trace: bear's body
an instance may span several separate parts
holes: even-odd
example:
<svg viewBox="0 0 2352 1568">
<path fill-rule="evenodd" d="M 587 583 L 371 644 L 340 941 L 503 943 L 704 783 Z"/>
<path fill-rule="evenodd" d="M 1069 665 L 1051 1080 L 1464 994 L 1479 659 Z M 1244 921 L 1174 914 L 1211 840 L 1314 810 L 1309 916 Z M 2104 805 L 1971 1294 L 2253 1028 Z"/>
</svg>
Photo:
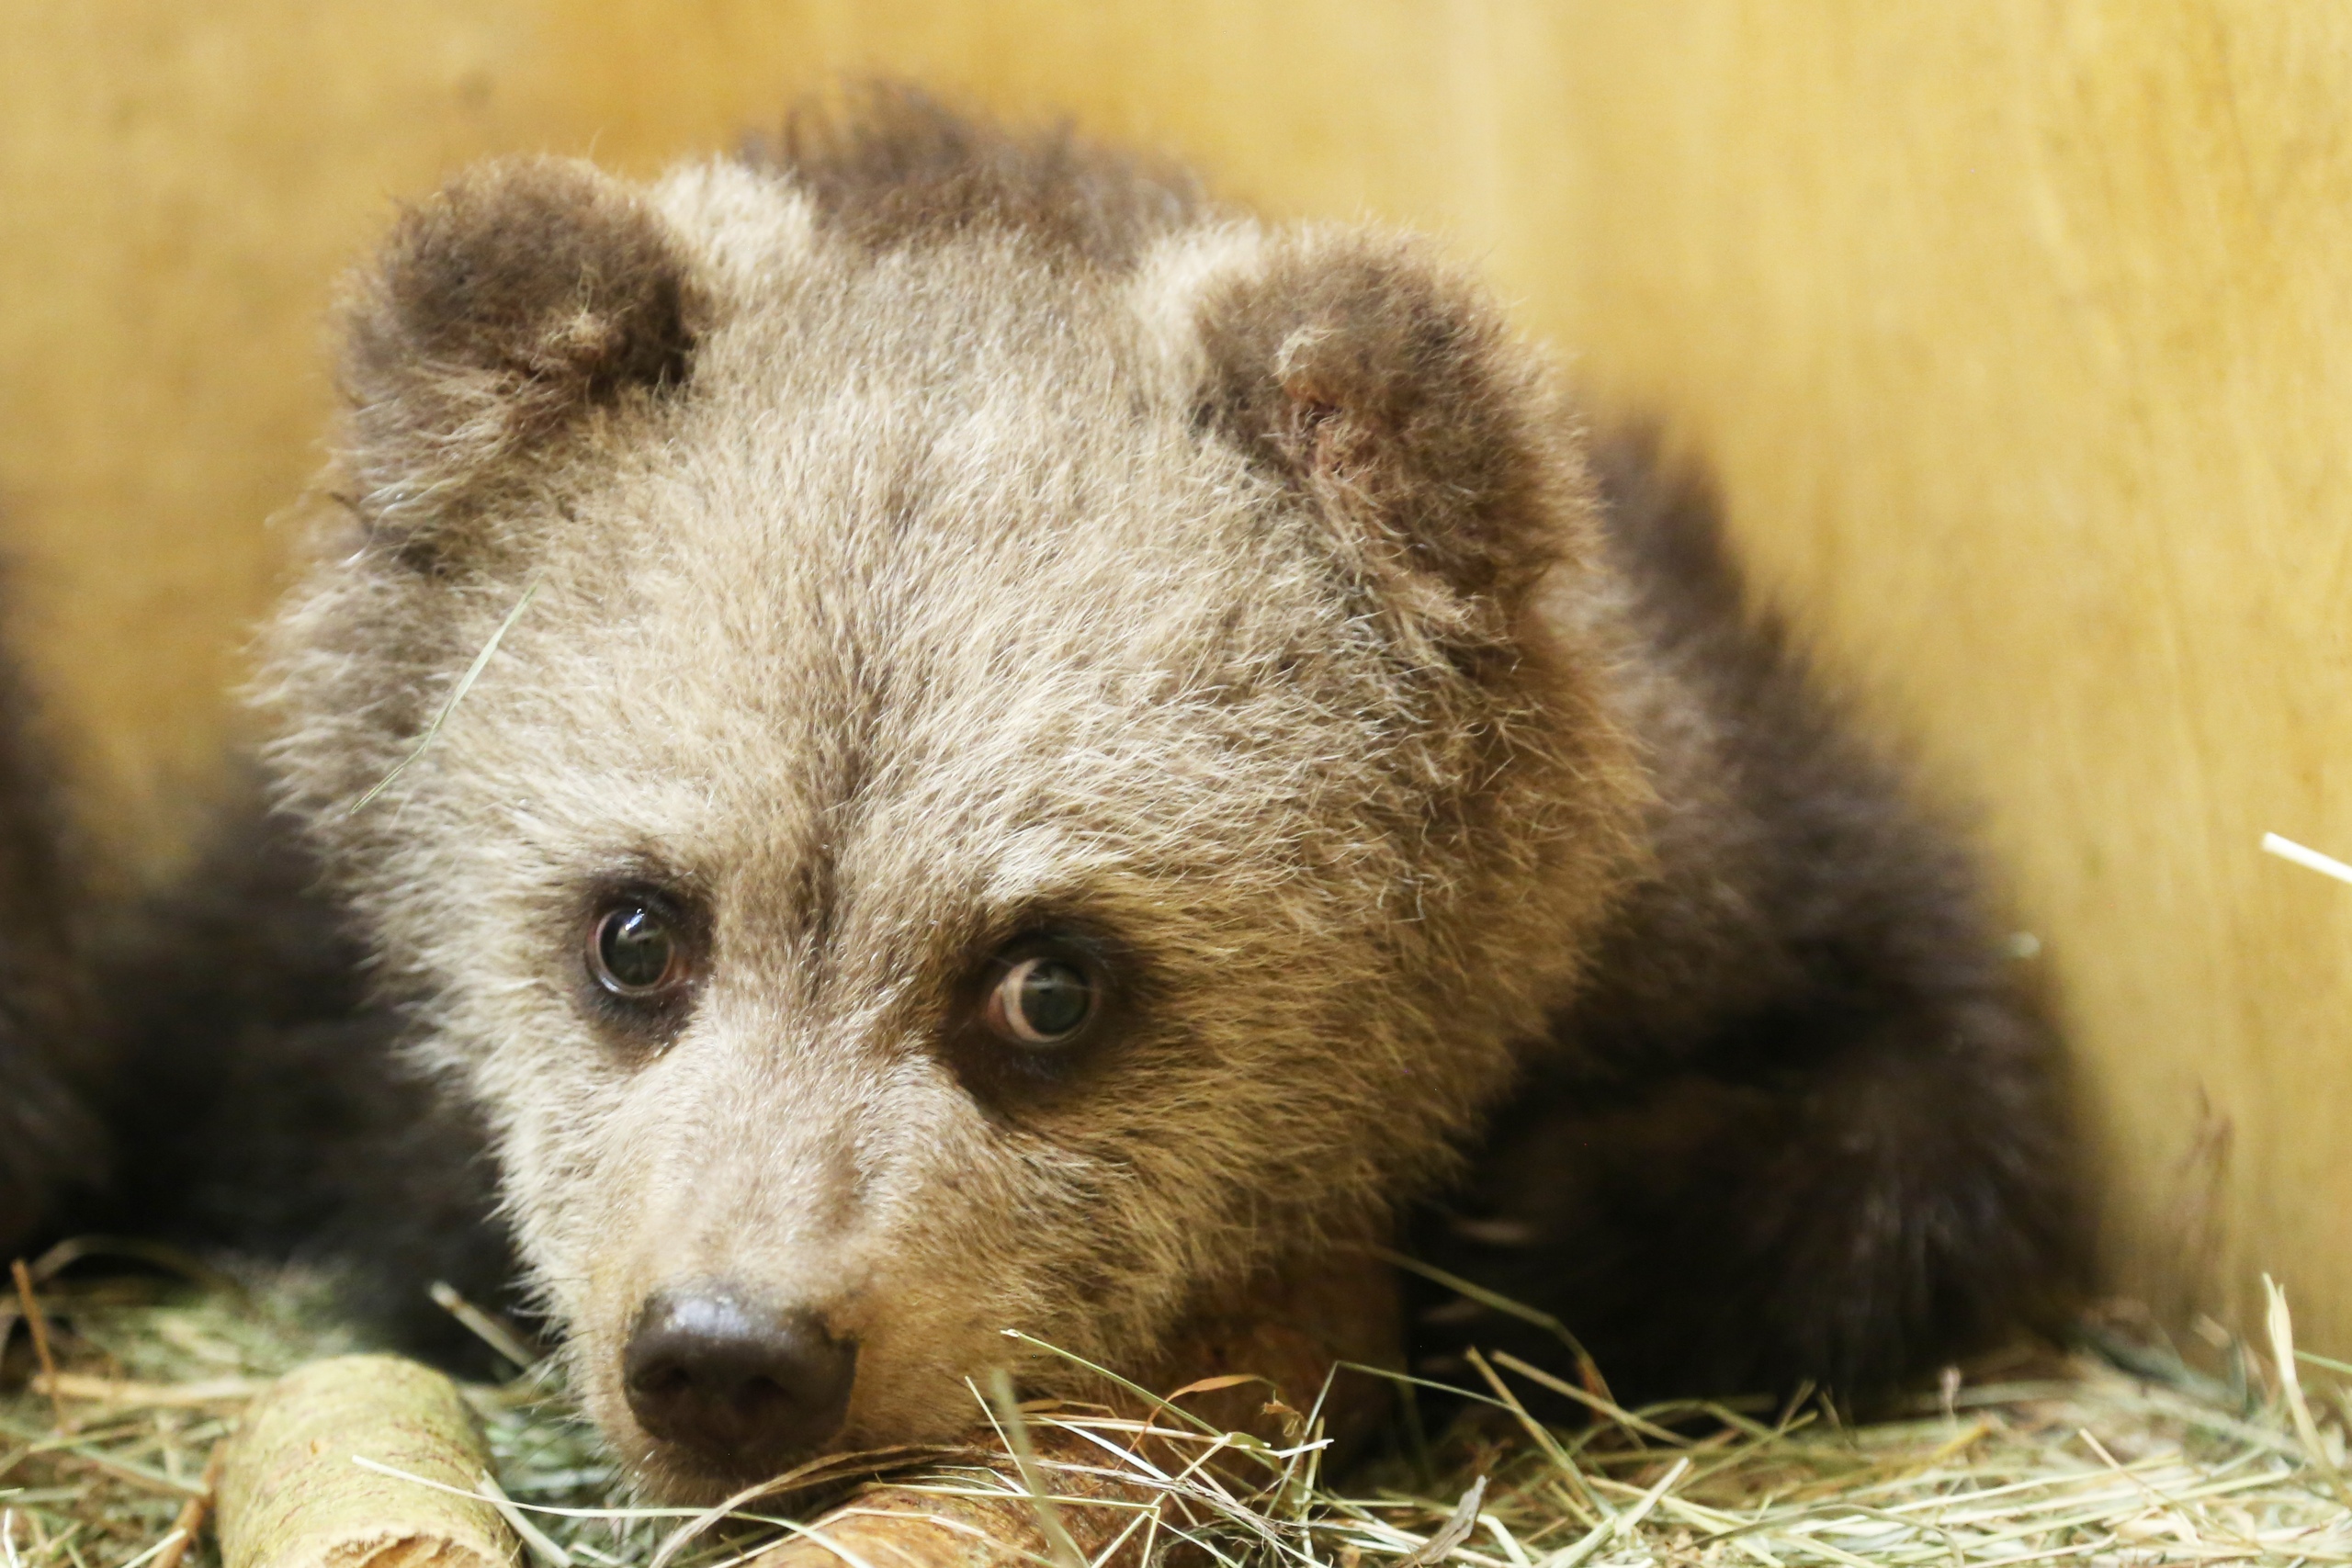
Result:
<svg viewBox="0 0 2352 1568">
<path fill-rule="evenodd" d="M 431 1300 L 426 1287 L 445 1280 L 492 1307 L 511 1308 L 514 1263 L 495 1208 L 495 1179 L 476 1118 L 398 1055 L 399 1010 L 370 1003 L 365 950 L 348 913 L 322 889 L 316 859 L 243 787 L 204 859 L 174 886 L 133 908 L 93 954 L 116 1090 L 106 1107 L 118 1154 L 103 1202 L 80 1216 L 95 1229 L 317 1268 L 339 1278 L 341 1303 L 373 1337 L 479 1376 L 497 1371 L 483 1346 Z"/>
<path fill-rule="evenodd" d="M 1070 1365 L 1003 1337 L 1013 1327 L 1102 1363 L 1145 1365 L 1184 1315 L 1372 1239 L 1433 1191 L 1415 1247 L 1565 1319 L 1627 1390 L 1894 1378 L 2007 1326 L 2064 1277 L 2068 1212 L 2047 1039 L 2000 970 L 1961 859 L 1813 694 L 1781 637 L 1746 608 L 1701 507 L 1628 469 L 1606 505 L 1544 368 L 1478 292 L 1406 240 L 1350 231 L 1276 231 L 1204 207 L 1181 179 L 1052 140 L 1020 141 L 892 99 L 770 162 L 690 167 L 645 190 L 559 162 L 492 165 L 408 214 L 350 306 L 352 424 L 327 490 L 345 510 L 272 627 L 263 694 L 281 800 L 371 950 L 383 1004 L 488 1127 L 516 1242 L 590 1409 L 622 1455 L 657 1483 L 706 1491 L 820 1446 L 938 1438 L 969 1420 L 967 1378 L 996 1363 L 1050 1391 Z M 1423 1348 L 1510 1332 L 1430 1302 Z"/>
<path fill-rule="evenodd" d="M 1658 795 L 1649 819 L 1652 866 L 1618 908 L 1582 988 L 1485 1134 L 1466 1182 L 1416 1224 L 1415 1251 L 1427 1261 L 1566 1320 L 1627 1398 L 1825 1383 L 1849 1391 L 1883 1388 L 2059 1304 L 2084 1255 L 2049 1033 L 1984 923 L 1973 870 L 1954 839 L 1905 801 L 1897 773 L 1849 732 L 1779 623 L 1747 603 L 1704 487 L 1623 445 L 1601 452 L 1609 536 L 1641 655 L 1644 735 Z M 1555 1336 L 1424 1289 L 1437 1333 L 1533 1358 L 1558 1354 Z"/>
<path fill-rule="evenodd" d="M 70 868 L 65 814 L 14 660 L 0 655 L 0 906 L 8 911 L 7 928 L 0 935 L 0 1266 L 49 1238 L 99 1193 L 112 1172 L 112 1151 L 102 1113 L 111 1063 L 92 1029 L 84 975 L 85 889 Z"/>
</svg>

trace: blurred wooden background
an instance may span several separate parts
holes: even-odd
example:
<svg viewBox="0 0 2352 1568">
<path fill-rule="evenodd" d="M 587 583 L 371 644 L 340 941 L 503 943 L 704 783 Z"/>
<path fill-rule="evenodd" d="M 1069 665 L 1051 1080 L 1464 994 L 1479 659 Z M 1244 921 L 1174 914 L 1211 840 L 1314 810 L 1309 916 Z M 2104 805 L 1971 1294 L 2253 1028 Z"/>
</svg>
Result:
<svg viewBox="0 0 2352 1568">
<path fill-rule="evenodd" d="M 319 321 L 334 279 L 407 197 L 476 153 L 518 148 L 581 151 L 639 172 L 773 122 L 786 98 L 854 71 L 909 74 L 997 108 L 1180 151 L 1232 194 L 1283 214 L 1371 215 L 1435 228 L 1488 270 L 1604 406 L 1651 411 L 1715 465 L 1758 570 L 1950 800 L 1975 803 L 2077 1039 L 2112 1281 L 2173 1312 L 2245 1317 L 2258 1269 L 2282 1277 L 2316 1343 L 2351 1349 L 2352 890 L 2256 853 L 2267 828 L 2352 857 L 2352 12 L 2224 0 L 2114 0 L 1896 7 L 1860 0 L 422 0 L 389 7 L 293 0 L 18 0 L 0 72 L 0 540 L 18 561 L 17 626 L 73 749 L 101 847 L 132 870 L 168 859 L 217 773 L 243 629 L 266 604 L 288 542 L 266 524 L 313 468 L 330 400 Z"/>
</svg>

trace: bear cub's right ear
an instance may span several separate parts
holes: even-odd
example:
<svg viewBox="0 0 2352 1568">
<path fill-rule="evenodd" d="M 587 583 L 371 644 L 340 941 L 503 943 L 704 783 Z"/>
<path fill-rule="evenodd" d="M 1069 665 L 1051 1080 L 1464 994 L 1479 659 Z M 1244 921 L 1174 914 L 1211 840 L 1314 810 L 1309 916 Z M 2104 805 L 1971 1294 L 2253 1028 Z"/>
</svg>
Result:
<svg viewBox="0 0 2352 1568">
<path fill-rule="evenodd" d="M 402 215 L 375 264 L 358 276 L 347 305 L 344 386 L 353 403 L 349 467 L 358 509 L 372 531 L 394 536 L 402 555 L 422 566 L 438 564 L 452 541 L 446 533 L 510 480 L 525 479 L 590 410 L 679 389 L 689 379 L 701 305 L 687 260 L 662 220 L 631 188 L 583 162 L 536 157 L 497 162 L 471 170 Z"/>
</svg>

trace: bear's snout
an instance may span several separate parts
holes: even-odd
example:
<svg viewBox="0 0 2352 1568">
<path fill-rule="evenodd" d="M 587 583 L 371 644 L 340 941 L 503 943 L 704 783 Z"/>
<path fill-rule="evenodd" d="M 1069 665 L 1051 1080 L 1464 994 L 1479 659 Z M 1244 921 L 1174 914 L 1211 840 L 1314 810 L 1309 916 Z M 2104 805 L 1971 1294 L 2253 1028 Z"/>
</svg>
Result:
<svg viewBox="0 0 2352 1568">
<path fill-rule="evenodd" d="M 776 1310 L 753 1304 L 755 1296 L 722 1284 L 700 1283 L 658 1292 L 641 1308 L 624 1348 L 622 1371 L 628 1403 L 639 1426 L 655 1439 L 685 1450 L 700 1467 L 748 1480 L 771 1474 L 819 1450 L 842 1427 L 855 1375 L 857 1343 L 831 1334 L 816 1314 L 805 1309 Z"/>
</svg>

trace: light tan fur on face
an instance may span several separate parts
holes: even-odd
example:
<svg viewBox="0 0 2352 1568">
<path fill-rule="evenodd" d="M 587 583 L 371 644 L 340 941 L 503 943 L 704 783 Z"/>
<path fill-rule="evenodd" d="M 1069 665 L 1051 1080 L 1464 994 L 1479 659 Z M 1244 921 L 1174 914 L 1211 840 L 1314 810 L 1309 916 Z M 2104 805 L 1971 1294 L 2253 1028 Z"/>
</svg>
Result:
<svg viewBox="0 0 2352 1568">
<path fill-rule="evenodd" d="M 1557 999 L 1630 862 L 1638 777 L 1602 700 L 1607 628 L 1585 560 L 1591 501 L 1540 376 L 1477 296 L 1400 241 L 1351 231 L 1279 235 L 1229 218 L 1171 221 L 1128 265 L 1074 256 L 985 221 L 898 243 L 822 221 L 791 179 L 723 164 L 685 170 L 648 192 L 525 166 L 446 197 L 453 232 L 498 219 L 466 208 L 552 177 L 597 193 L 581 252 L 626 231 L 630 265 L 554 303 L 572 344 L 689 341 L 673 371 L 559 387 L 513 356 L 541 327 L 517 315 L 485 349 L 450 327 L 424 364 L 396 287 L 371 283 L 356 301 L 354 443 L 333 481 L 355 500 L 272 629 L 266 690 L 283 791 L 374 931 L 387 984 L 417 1010 L 420 1049 L 462 1081 L 494 1122 L 508 1208 L 594 1416 L 625 1458 L 673 1490 L 709 1485 L 636 1429 L 619 1386 L 619 1348 L 649 1292 L 687 1280 L 735 1280 L 861 1343 L 845 1447 L 950 1436 L 973 1415 L 965 1379 L 1002 1362 L 1039 1390 L 1070 1386 L 1067 1366 L 1003 1337 L 1013 1327 L 1092 1359 L 1139 1367 L 1186 1310 L 1319 1247 L 1369 1235 L 1436 1174 Z M 973 976 L 1001 943 L 1043 922 L 1076 923 L 1109 941 L 1123 999 L 1117 1037 L 1050 1092 L 995 1096 L 972 1087 L 948 1047 Z M 709 911 L 713 953 L 690 1016 L 661 1043 L 620 1039 L 583 998 L 583 900 L 630 876 L 686 889 Z M 364 810 L 348 808 L 399 762 L 527 587 L 533 597 L 427 750 Z M 1293 278 L 1362 275 L 1363 291 L 1291 321 Z M 1380 377 L 1419 378 L 1439 355 L 1470 390 L 1425 407 Z M 436 389 L 463 380 L 471 434 L 435 434 Z M 545 402 L 526 430 L 492 418 L 507 397 Z M 1444 468 L 1510 466 L 1488 496 Z"/>
</svg>

